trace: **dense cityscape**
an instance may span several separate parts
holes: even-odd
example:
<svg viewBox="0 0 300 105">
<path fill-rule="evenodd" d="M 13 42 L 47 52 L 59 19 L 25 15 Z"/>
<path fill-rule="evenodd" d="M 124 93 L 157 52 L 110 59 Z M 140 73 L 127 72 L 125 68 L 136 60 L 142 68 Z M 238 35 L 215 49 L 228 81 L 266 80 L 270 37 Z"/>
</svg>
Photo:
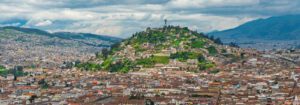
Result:
<svg viewBox="0 0 300 105">
<path fill-rule="evenodd" d="M 300 105 L 300 0 L 0 0 L 0 105 Z"/>
<path fill-rule="evenodd" d="M 166 28 L 153 29 L 149 29 L 145 32 L 139 33 L 128 40 L 124 41 L 116 48 L 110 50 L 119 49 L 104 59 L 103 51 L 98 55 L 92 55 L 88 62 L 92 64 L 96 62 L 105 62 L 113 56 L 119 57 L 117 61 L 121 61 L 120 65 L 126 65 L 122 63 L 128 59 L 136 61 L 153 56 L 154 49 L 156 51 L 155 58 L 160 60 L 153 65 L 149 65 L 150 62 L 140 63 L 124 73 L 123 71 L 127 66 L 118 67 L 119 72 L 114 72 L 104 70 L 96 71 L 97 67 L 86 65 L 86 63 L 72 62 L 70 67 L 66 67 L 66 64 L 62 63 L 58 66 L 52 66 L 51 68 L 43 67 L 30 68 L 26 67 L 15 67 L 9 72 L 1 76 L 1 87 L 0 104 L 7 105 L 21 104 L 36 105 L 92 105 L 96 104 L 113 105 L 139 105 L 143 104 L 152 105 L 184 105 L 188 104 L 221 105 L 251 105 L 259 103 L 273 105 L 297 105 L 300 101 L 300 85 L 299 81 L 300 76 L 299 59 L 300 50 L 284 50 L 276 52 L 270 51 L 257 51 L 253 49 L 238 48 L 225 45 L 219 45 L 203 36 L 192 31 L 185 32 L 186 28 L 170 27 L 169 32 Z M 177 37 L 178 41 L 181 38 L 191 38 L 200 41 L 208 41 L 200 47 L 199 46 L 184 48 L 189 42 L 182 41 L 176 46 L 167 47 L 157 50 L 156 48 L 161 45 L 153 45 L 146 41 L 141 43 L 149 43 L 140 45 L 141 48 L 131 46 L 133 40 L 143 40 L 134 37 L 158 32 L 166 34 L 170 38 L 174 36 L 168 34 L 174 32 L 178 32 L 184 36 Z M 205 62 L 213 61 L 213 66 L 206 68 L 197 68 L 206 65 L 202 65 L 198 58 L 188 58 L 175 58 L 169 59 L 167 63 L 162 62 L 162 56 L 171 56 L 175 53 L 185 51 L 192 51 L 198 49 L 205 50 L 209 46 L 215 46 L 218 53 L 211 55 L 211 50 L 207 50 L 207 54 L 203 51 Z M 201 36 L 200 39 L 196 37 L 183 37 L 186 36 L 192 36 L 195 34 Z M 55 55 L 55 57 L 61 58 L 65 55 Z M 60 59 L 56 62 L 61 62 L 65 59 Z M 172 43 L 169 40 L 164 43 Z M 235 55 L 242 56 L 236 58 Z M 88 59 L 82 55 L 83 59 Z M 1 72 L 3 74 L 5 66 Z M 73 66 L 77 64 L 82 66 Z M 140 50 L 144 48 L 148 50 Z M 157 41 L 161 39 L 154 39 Z M 161 43 L 163 45 L 168 45 Z"/>
</svg>

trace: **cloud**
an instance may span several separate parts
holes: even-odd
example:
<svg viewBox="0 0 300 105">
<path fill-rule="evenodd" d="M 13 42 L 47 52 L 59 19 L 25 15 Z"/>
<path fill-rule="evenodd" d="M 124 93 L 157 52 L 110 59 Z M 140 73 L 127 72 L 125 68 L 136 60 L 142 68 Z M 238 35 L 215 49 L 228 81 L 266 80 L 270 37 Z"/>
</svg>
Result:
<svg viewBox="0 0 300 105">
<path fill-rule="evenodd" d="M 215 30 L 222 30 L 232 28 L 251 20 L 259 18 L 262 18 L 279 15 L 294 14 L 300 13 L 300 1 L 296 0 L 89 0 L 88 2 L 85 0 L 22 0 L 24 1 L 16 0 L 1 0 L 0 3 L 0 26 L 8 25 L 30 27 L 44 29 L 52 32 L 61 31 L 84 32 L 109 35 L 121 37 L 129 37 L 132 33 L 143 30 L 147 27 L 154 27 L 163 26 L 163 19 L 169 19 L 170 24 L 186 26 L 198 31 L 207 32 Z"/>
<path fill-rule="evenodd" d="M 46 21 L 42 21 L 35 24 L 35 26 L 42 26 L 40 27 L 44 26 L 48 26 L 52 24 L 52 21 L 48 20 L 44 20 Z"/>
<path fill-rule="evenodd" d="M 6 19 L 2 20 L 0 18 L 0 26 L 22 26 L 26 24 L 27 22 L 27 20 L 21 19 L 14 18 L 10 19 Z"/>
<path fill-rule="evenodd" d="M 233 6 L 242 6 L 255 5 L 259 3 L 259 0 L 173 0 L 168 3 L 168 7 L 169 6 L 173 8 L 199 8 L 216 7 Z"/>
</svg>

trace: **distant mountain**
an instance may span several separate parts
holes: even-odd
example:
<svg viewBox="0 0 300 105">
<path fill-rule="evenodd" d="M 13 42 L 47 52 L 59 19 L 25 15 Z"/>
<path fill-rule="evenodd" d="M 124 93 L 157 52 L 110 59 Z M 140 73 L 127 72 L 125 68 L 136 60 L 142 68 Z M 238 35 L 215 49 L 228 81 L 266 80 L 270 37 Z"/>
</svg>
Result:
<svg viewBox="0 0 300 105">
<path fill-rule="evenodd" d="M 214 32 L 210 33 L 209 34 L 222 39 L 223 40 L 247 40 L 245 39 L 255 40 L 300 40 L 300 15 L 287 15 L 285 16 L 280 16 L 272 17 L 264 19 L 260 19 L 248 22 L 239 26 L 235 28 L 223 31 Z"/>
<path fill-rule="evenodd" d="M 114 42 L 118 42 L 122 40 L 122 39 L 114 37 L 109 36 L 99 35 L 88 33 L 80 33 L 64 32 L 57 32 L 52 34 L 55 35 L 57 37 L 65 39 L 87 39 L 91 38 L 107 41 Z"/>
<path fill-rule="evenodd" d="M 28 34 L 37 35 L 41 35 L 51 37 L 56 37 L 64 39 L 70 39 L 68 40 L 75 39 L 87 39 L 91 38 L 100 40 L 114 42 L 118 42 L 122 40 L 121 38 L 114 37 L 102 35 L 93 34 L 89 33 L 81 33 L 65 32 L 60 32 L 50 33 L 46 31 L 38 29 L 28 28 L 16 27 L 10 26 L 6 26 L 8 27 L 1 27 L 0 30 L 14 30 L 22 32 Z"/>
<path fill-rule="evenodd" d="M 8 30 L 12 30 L 21 32 L 29 34 L 43 35 L 51 37 L 53 37 L 55 36 L 50 33 L 49 32 L 37 29 L 29 28 L 16 27 L 12 26 L 7 26 L 5 27 L 0 27 L 0 31 Z"/>
</svg>

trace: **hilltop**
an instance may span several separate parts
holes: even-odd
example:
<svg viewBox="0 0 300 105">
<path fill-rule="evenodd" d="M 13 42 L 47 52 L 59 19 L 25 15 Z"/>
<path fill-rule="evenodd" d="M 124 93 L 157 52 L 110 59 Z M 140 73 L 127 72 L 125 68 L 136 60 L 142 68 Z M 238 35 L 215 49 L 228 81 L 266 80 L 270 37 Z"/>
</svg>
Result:
<svg viewBox="0 0 300 105">
<path fill-rule="evenodd" d="M 227 61 L 231 61 L 240 57 L 237 49 L 226 46 L 222 46 L 220 41 L 218 39 L 212 40 L 205 35 L 204 34 L 189 30 L 187 27 L 171 26 L 167 26 L 160 28 L 148 28 L 144 31 L 135 33 L 129 38 L 119 43 L 113 45 L 110 50 L 104 50 L 98 54 L 96 61 L 95 59 L 90 62 L 88 62 L 77 65 L 77 67 L 86 70 L 106 70 L 112 72 L 126 72 L 134 70 L 142 70 L 154 68 L 167 69 L 172 69 L 192 71 L 198 72 L 202 70 L 213 70 L 219 65 L 223 64 Z"/>
</svg>

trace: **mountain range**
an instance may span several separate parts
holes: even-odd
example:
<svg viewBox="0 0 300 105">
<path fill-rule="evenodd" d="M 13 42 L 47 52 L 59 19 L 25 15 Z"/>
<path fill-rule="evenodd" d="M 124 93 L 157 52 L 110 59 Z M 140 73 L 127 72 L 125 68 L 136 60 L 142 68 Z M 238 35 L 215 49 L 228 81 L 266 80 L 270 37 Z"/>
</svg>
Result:
<svg viewBox="0 0 300 105">
<path fill-rule="evenodd" d="M 255 39 L 274 40 L 283 40 L 300 39 L 300 15 L 287 15 L 283 16 L 280 16 L 272 17 L 264 19 L 259 19 L 248 22 L 237 27 L 232 29 L 221 31 L 213 32 L 209 34 L 212 35 L 216 37 L 220 37 L 222 39 L 245 39 L 243 38 L 250 39 Z"/>
<path fill-rule="evenodd" d="M 209 33 L 209 35 L 220 38 L 224 43 L 235 42 L 241 44 L 245 43 L 248 45 L 244 45 L 244 47 L 248 47 L 264 49 L 273 48 L 277 49 L 278 48 L 288 48 L 299 45 L 300 35 L 300 15 L 286 15 L 284 16 L 276 16 L 263 19 L 259 19 L 251 21 L 250 21 L 235 28 L 222 31 L 217 31 Z M 261 46 L 261 45 L 265 45 L 266 46 Z"/>
<path fill-rule="evenodd" d="M 118 42 L 122 40 L 121 38 L 114 37 L 102 35 L 98 35 L 89 33 L 82 33 L 64 32 L 59 32 L 51 33 L 43 30 L 30 28 L 16 27 L 12 26 L 8 26 L 6 27 L 1 27 L 0 30 L 1 32 L 8 31 L 16 31 L 21 32 L 25 34 L 33 35 L 44 36 L 51 38 L 58 38 L 66 40 L 79 40 L 92 39 L 104 41 L 113 42 L 113 43 Z M 13 34 L 12 32 L 11 34 Z"/>
</svg>

